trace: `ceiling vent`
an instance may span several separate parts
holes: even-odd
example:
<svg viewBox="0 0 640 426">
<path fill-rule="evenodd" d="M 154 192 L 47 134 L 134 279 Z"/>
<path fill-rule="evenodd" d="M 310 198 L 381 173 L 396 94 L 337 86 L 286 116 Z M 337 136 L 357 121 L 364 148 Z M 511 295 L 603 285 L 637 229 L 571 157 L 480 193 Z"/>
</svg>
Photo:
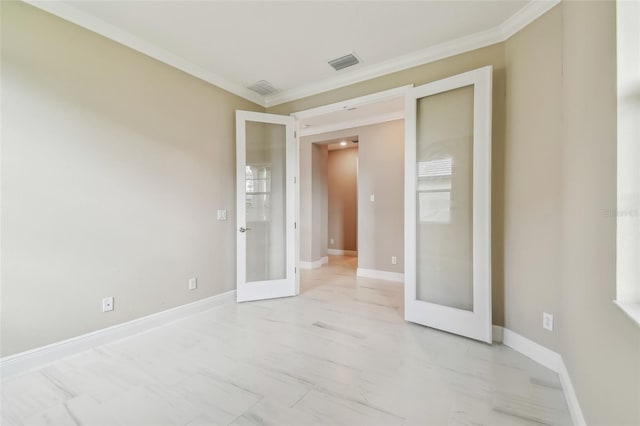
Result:
<svg viewBox="0 0 640 426">
<path fill-rule="evenodd" d="M 274 93 L 278 91 L 271 83 L 265 80 L 261 80 L 248 87 L 249 89 L 254 91 L 262 95 L 268 95 Z"/>
<path fill-rule="evenodd" d="M 358 64 L 359 60 L 357 58 L 354 54 L 350 53 L 350 54 L 328 61 L 328 64 L 332 67 L 337 71 Z"/>
</svg>

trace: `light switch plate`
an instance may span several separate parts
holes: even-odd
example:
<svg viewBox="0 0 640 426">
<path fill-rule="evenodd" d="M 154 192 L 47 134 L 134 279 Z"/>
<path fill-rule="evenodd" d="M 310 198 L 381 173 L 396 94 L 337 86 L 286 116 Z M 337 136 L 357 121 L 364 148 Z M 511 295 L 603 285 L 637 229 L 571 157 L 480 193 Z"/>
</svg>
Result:
<svg viewBox="0 0 640 426">
<path fill-rule="evenodd" d="M 219 210 L 217 210 L 217 220 L 221 221 L 223 220 L 227 220 L 227 210 L 223 209 Z"/>
<path fill-rule="evenodd" d="M 197 287 L 197 278 L 195 277 L 189 279 L 189 290 L 195 290 Z"/>
<path fill-rule="evenodd" d="M 543 328 L 550 331 L 553 331 L 553 315 L 545 312 L 543 312 Z"/>
</svg>

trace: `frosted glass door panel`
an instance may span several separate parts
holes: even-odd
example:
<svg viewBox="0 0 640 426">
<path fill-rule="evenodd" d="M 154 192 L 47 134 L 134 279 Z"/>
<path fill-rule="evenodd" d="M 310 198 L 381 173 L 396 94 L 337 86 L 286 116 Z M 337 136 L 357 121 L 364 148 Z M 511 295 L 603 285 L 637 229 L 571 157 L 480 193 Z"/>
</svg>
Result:
<svg viewBox="0 0 640 426">
<path fill-rule="evenodd" d="M 416 156 L 416 233 L 416 299 L 449 307 L 473 311 L 473 168 L 474 94 L 473 85 L 417 99 Z"/>
<path fill-rule="evenodd" d="M 285 227 L 286 219 L 286 150 L 286 125 L 250 121 L 246 121 L 245 195 L 246 233 L 246 282 L 266 281 L 286 278 L 286 256 L 287 252 Z"/>
</svg>

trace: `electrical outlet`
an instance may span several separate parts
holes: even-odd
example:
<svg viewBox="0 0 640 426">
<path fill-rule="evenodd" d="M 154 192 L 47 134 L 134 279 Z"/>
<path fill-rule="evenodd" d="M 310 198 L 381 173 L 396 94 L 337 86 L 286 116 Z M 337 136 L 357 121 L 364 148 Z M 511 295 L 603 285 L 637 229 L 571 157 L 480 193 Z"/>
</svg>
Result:
<svg viewBox="0 0 640 426">
<path fill-rule="evenodd" d="M 330 244 L 333 245 L 334 244 L 334 240 L 332 237 L 330 240 Z"/>
<path fill-rule="evenodd" d="M 372 194 L 370 196 L 370 202 L 375 202 L 375 196 L 376 195 Z"/>
<path fill-rule="evenodd" d="M 397 263 L 397 258 L 396 256 L 392 256 L 391 259 L 391 263 L 394 265 L 398 264 Z"/>
<path fill-rule="evenodd" d="M 195 277 L 191 278 L 190 277 L 188 284 L 189 290 L 195 290 L 197 287 L 197 278 Z"/>
<path fill-rule="evenodd" d="M 113 311 L 114 309 L 114 298 L 112 297 L 107 297 L 102 299 L 102 308 L 103 312 Z"/>
<path fill-rule="evenodd" d="M 550 331 L 553 331 L 553 315 L 545 312 L 543 312 L 543 328 Z"/>
</svg>

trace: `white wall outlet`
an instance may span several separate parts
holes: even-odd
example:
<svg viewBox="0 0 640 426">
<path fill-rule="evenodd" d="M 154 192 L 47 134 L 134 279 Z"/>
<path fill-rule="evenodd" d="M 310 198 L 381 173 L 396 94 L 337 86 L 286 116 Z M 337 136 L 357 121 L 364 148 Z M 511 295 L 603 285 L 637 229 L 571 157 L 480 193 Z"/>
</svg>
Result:
<svg viewBox="0 0 640 426">
<path fill-rule="evenodd" d="M 330 240 L 330 244 L 333 245 L 334 244 L 334 240 L 332 237 Z"/>
<path fill-rule="evenodd" d="M 553 331 L 553 315 L 545 312 L 543 312 L 543 328 L 550 331 Z"/>
<path fill-rule="evenodd" d="M 114 309 L 114 298 L 112 297 L 107 297 L 102 299 L 102 308 L 103 312 L 113 311 Z"/>
<path fill-rule="evenodd" d="M 190 277 L 188 284 L 189 290 L 195 290 L 197 287 L 197 278 L 195 277 L 191 278 Z"/>
<path fill-rule="evenodd" d="M 223 210 L 217 210 L 217 220 L 222 221 L 227 220 L 227 210 L 221 209 Z"/>
<path fill-rule="evenodd" d="M 372 194 L 370 196 L 370 202 L 375 202 L 375 196 L 376 195 Z"/>
<path fill-rule="evenodd" d="M 391 259 L 391 263 L 394 265 L 398 264 L 397 263 L 397 258 L 396 256 L 392 256 Z"/>
</svg>

